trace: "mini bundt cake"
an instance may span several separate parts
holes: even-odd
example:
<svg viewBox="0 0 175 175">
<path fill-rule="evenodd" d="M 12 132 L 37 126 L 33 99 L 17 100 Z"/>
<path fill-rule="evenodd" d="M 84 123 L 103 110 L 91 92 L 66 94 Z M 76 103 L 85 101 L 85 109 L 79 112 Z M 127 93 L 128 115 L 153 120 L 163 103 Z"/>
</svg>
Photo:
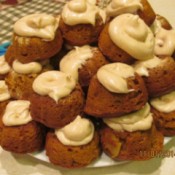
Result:
<svg viewBox="0 0 175 175">
<path fill-rule="evenodd" d="M 52 68 L 53 67 L 48 64 L 48 61 L 38 62 L 32 62 L 24 64 L 18 61 L 18 60 L 14 60 L 16 61 L 13 61 L 11 71 L 6 75 L 5 80 L 6 84 L 7 84 L 12 98 L 17 99 L 24 99 L 27 93 L 28 94 L 32 91 L 32 84 L 34 80 L 40 73 L 51 70 Z"/>
<path fill-rule="evenodd" d="M 25 100 L 17 100 L 13 101 L 10 101 L 7 105 L 5 109 L 4 113 L 2 117 L 2 121 L 3 125 L 1 139 L 1 145 L 3 149 L 11 152 L 18 153 L 29 153 L 42 150 L 44 146 L 45 140 L 45 136 L 46 132 L 45 127 L 41 124 L 34 121 L 33 121 L 29 110 L 30 102 Z"/>
<path fill-rule="evenodd" d="M 153 117 L 155 122 L 156 127 L 162 132 L 164 136 L 174 136 L 175 134 L 175 98 L 175 91 L 173 91 L 165 95 L 155 98 L 154 98 L 150 100 L 151 108 L 151 112 L 153 113 Z"/>
<path fill-rule="evenodd" d="M 140 109 L 144 106 L 148 99 L 147 89 L 146 88 L 143 79 L 137 74 L 135 74 L 134 69 L 130 66 L 126 64 L 122 63 L 113 63 L 102 66 L 98 71 L 97 74 L 91 79 L 88 91 L 84 112 L 95 117 L 103 117 L 107 118 L 112 117 L 116 117 L 135 111 Z"/>
<path fill-rule="evenodd" d="M 110 19 L 114 18 L 119 15 L 126 13 L 137 14 L 143 19 L 145 23 L 149 26 L 154 22 L 156 15 L 154 11 L 151 6 L 147 0 L 131 0 L 133 1 L 128 0 L 122 1 L 124 0 L 113 0 L 107 5 L 106 10 L 106 12 L 108 20 L 112 20 Z"/>
<path fill-rule="evenodd" d="M 72 1 L 66 3 L 62 10 L 61 15 L 59 26 L 63 36 L 67 44 L 74 46 L 81 46 L 89 44 L 97 43 L 99 35 L 104 25 L 105 21 L 105 12 L 101 12 L 103 11 L 97 6 L 93 3 L 85 0 L 70 0 Z"/>
<path fill-rule="evenodd" d="M 153 57 L 154 53 L 154 45 L 155 41 L 154 36 L 151 30 L 139 16 L 131 14 L 125 13 L 127 14 L 123 14 L 116 17 L 105 26 L 100 35 L 98 44 L 99 48 L 102 52 L 110 61 L 115 62 L 121 62 L 129 64 L 131 64 L 136 60 L 145 60 Z"/>
<path fill-rule="evenodd" d="M 149 97 L 152 97 L 150 98 L 161 96 L 172 91 L 173 90 L 175 90 L 175 62 L 173 58 L 169 57 L 163 58 L 161 59 L 157 57 L 154 57 L 154 58 L 144 61 L 139 61 L 134 64 L 135 71 L 141 76 L 143 77 L 145 84 L 147 88 Z"/>
<path fill-rule="evenodd" d="M 24 17 L 18 20 L 14 25 L 14 32 L 13 36 L 12 43 L 8 48 L 7 50 L 7 54 L 5 56 L 7 62 L 13 62 L 14 60 L 18 60 L 23 63 L 27 63 L 40 60 L 47 59 L 53 56 L 60 51 L 63 42 L 61 33 L 58 26 L 59 26 L 59 20 L 53 16 L 52 15 L 42 14 L 32 14 Z"/>
<path fill-rule="evenodd" d="M 26 97 L 26 98 L 30 100 L 31 104 L 30 108 L 31 110 L 31 115 L 33 119 L 43 124 L 48 127 L 53 128 L 60 128 L 74 120 L 76 116 L 82 112 L 83 111 L 84 103 L 84 95 L 81 88 L 71 76 L 59 71 L 53 71 L 48 71 L 43 73 L 36 77 L 33 83 L 33 92 Z"/>
<path fill-rule="evenodd" d="M 62 128 L 56 130 L 48 133 L 46 139 L 46 153 L 52 163 L 66 168 L 78 168 L 83 167 L 88 165 L 98 158 L 100 156 L 101 150 L 100 146 L 99 145 L 99 137 L 97 131 L 96 132 L 93 123 L 88 119 L 80 117 L 82 116 L 77 116 L 75 120 L 70 123 Z"/>
<path fill-rule="evenodd" d="M 163 143 L 164 139 L 163 134 L 159 131 L 156 128 L 153 122 L 152 112 L 151 114 L 150 111 L 150 107 L 147 103 L 141 110 L 122 116 L 115 118 L 103 119 L 104 123 L 105 123 L 100 132 L 102 149 L 108 156 L 115 160 L 146 160 L 152 158 L 157 155 L 159 154 L 163 147 Z"/>
<path fill-rule="evenodd" d="M 60 71 L 67 73 L 74 77 L 76 81 L 80 83 L 81 87 L 87 87 L 93 75 L 95 75 L 98 69 L 102 66 L 108 63 L 108 62 L 97 47 L 92 47 L 88 45 L 84 45 L 86 46 L 77 47 L 69 52 L 61 59 L 60 64 Z"/>
</svg>

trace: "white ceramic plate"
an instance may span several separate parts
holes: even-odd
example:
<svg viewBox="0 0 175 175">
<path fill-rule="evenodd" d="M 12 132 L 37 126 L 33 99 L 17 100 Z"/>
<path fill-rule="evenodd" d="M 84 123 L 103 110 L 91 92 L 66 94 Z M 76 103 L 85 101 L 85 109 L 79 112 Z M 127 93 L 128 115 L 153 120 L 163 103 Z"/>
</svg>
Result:
<svg viewBox="0 0 175 175">
<path fill-rule="evenodd" d="M 106 154 L 102 153 L 101 157 L 97 160 L 91 164 L 86 167 L 102 167 L 116 165 L 127 163 L 129 161 L 115 161 L 108 157 Z M 29 154 L 31 156 L 35 158 L 49 163 L 50 162 L 48 158 L 45 153 L 47 152 L 43 151 L 41 152 L 40 152 Z M 165 137 L 164 141 L 164 145 L 168 143 L 171 139 L 170 137 Z"/>
</svg>

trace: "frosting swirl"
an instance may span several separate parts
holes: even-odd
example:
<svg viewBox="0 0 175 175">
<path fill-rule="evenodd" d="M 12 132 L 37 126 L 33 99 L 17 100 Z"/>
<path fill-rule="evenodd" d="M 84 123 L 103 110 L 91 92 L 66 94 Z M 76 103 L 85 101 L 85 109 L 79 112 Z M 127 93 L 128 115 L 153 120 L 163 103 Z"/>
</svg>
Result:
<svg viewBox="0 0 175 175">
<path fill-rule="evenodd" d="M 24 64 L 20 62 L 17 60 L 15 60 L 12 65 L 13 70 L 18 73 L 23 74 L 33 74 L 41 72 L 42 69 L 42 65 L 40 63 L 36 62 L 32 62 Z"/>
<path fill-rule="evenodd" d="M 171 56 L 175 51 L 175 30 L 173 29 L 171 30 L 167 30 L 163 28 L 160 28 L 156 34 L 155 37 L 155 47 L 154 49 L 155 55 L 162 56 Z"/>
<path fill-rule="evenodd" d="M 132 89 L 128 89 L 127 81 L 126 79 L 130 77 L 133 77 L 135 73 L 133 67 L 130 66 L 126 64 L 122 63 L 113 63 L 102 66 L 98 71 L 97 74 L 97 78 L 100 83 L 107 89 L 111 92 L 118 93 L 127 93 L 131 91 L 132 91 Z"/>
<path fill-rule="evenodd" d="M 0 80 L 0 102 L 2 102 L 6 100 L 10 99 L 10 94 L 8 88 L 8 87 L 5 82 L 4 80 Z"/>
<path fill-rule="evenodd" d="M 26 124 L 31 121 L 32 121 L 32 120 L 29 109 L 30 103 L 29 101 L 23 100 L 14 100 L 16 101 L 12 101 L 7 104 L 4 115 L 3 114 L 2 120 L 4 124 L 4 125 L 9 126 L 13 126 Z"/>
<path fill-rule="evenodd" d="M 69 95 L 72 92 L 76 85 L 76 81 L 70 76 L 62 72 L 58 71 L 49 71 L 42 73 L 38 76 L 36 78 L 33 83 L 33 89 L 37 94 L 42 95 L 47 95 L 53 99 L 57 102 L 58 102 L 58 100 Z"/>
<path fill-rule="evenodd" d="M 74 78 L 75 78 L 76 81 L 78 81 L 78 69 L 82 67 L 82 65 L 84 65 L 88 59 L 92 58 L 93 54 L 92 52 L 92 48 L 90 46 L 86 45 L 85 46 L 79 47 L 74 47 L 76 48 L 72 50 L 66 55 L 61 59 L 60 65 L 60 69 L 61 71 L 66 73 L 70 75 Z"/>
<path fill-rule="evenodd" d="M 80 117 L 82 116 L 77 116 L 75 120 L 69 124 L 64 127 L 60 129 L 56 129 L 55 132 L 56 135 L 60 142 L 65 145 L 76 146 L 84 145 L 89 143 L 93 138 L 94 134 L 94 126 L 90 120 Z"/>
<path fill-rule="evenodd" d="M 28 15 L 18 20 L 14 25 L 14 32 L 20 36 L 31 37 L 38 37 L 49 41 L 54 39 L 55 38 L 55 34 L 58 27 L 59 21 L 60 20 L 56 18 L 51 15 L 45 14 L 30 14 L 32 15 Z"/>
<path fill-rule="evenodd" d="M 175 91 L 173 91 L 169 93 L 160 97 L 152 99 L 150 102 L 152 106 L 156 109 L 161 112 L 168 113 L 174 111 L 175 111 Z"/>
<path fill-rule="evenodd" d="M 128 14 L 123 14 L 116 17 L 110 22 L 109 27 L 109 35 L 112 41 L 119 47 L 125 51 L 129 54 L 134 58 L 140 60 L 144 60 L 152 58 L 154 55 L 154 37 L 152 32 L 148 26 L 145 23 L 138 15 Z"/>
<path fill-rule="evenodd" d="M 9 65 L 5 60 L 4 54 L 3 56 L 0 56 L 0 74 L 2 75 L 7 74 L 10 70 L 10 66 Z"/>
<path fill-rule="evenodd" d="M 137 61 L 133 66 L 135 70 L 135 72 L 139 74 L 140 76 L 144 76 L 148 77 L 149 75 L 149 69 L 152 69 L 162 64 L 164 64 L 165 60 L 166 59 L 161 59 L 155 56 L 155 57 L 150 59 L 141 61 Z"/>
<path fill-rule="evenodd" d="M 121 132 L 125 131 L 132 132 L 141 130 L 142 131 L 150 129 L 152 125 L 153 120 L 152 113 L 150 113 L 150 107 L 148 103 L 144 106 L 144 108 L 133 113 L 128 114 L 120 117 L 115 118 L 103 119 L 103 120 L 108 126 L 116 131 Z"/>
<path fill-rule="evenodd" d="M 95 25 L 96 21 L 96 15 L 99 14 L 102 18 L 104 23 L 105 21 L 105 17 L 106 19 L 105 12 L 103 11 L 98 7 L 94 4 L 94 1 L 80 0 L 72 0 L 69 2 L 67 2 L 63 9 L 62 13 L 61 15 L 64 22 L 65 23 L 69 25 L 86 24 L 90 24 Z"/>
<path fill-rule="evenodd" d="M 124 13 L 131 13 L 135 14 L 138 10 L 142 10 L 143 9 L 143 5 L 141 4 L 140 0 L 112 0 L 106 8 L 106 12 L 108 17 L 114 17 Z"/>
</svg>

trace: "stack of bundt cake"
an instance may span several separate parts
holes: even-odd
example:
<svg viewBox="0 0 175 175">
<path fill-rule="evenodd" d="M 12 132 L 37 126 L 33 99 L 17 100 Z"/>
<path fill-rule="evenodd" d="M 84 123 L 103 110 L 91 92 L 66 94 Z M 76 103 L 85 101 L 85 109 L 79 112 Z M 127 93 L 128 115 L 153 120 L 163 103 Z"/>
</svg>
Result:
<svg viewBox="0 0 175 175">
<path fill-rule="evenodd" d="M 175 136 L 175 31 L 167 19 L 155 13 L 147 0 L 111 0 L 101 8 L 93 0 L 71 0 L 66 3 L 60 15 L 56 16 L 49 14 L 31 14 L 16 21 L 11 43 L 6 52 L 0 59 L 0 109 L 0 145 L 5 150 L 16 153 L 30 153 L 45 150 L 50 162 L 59 166 L 67 168 L 78 168 L 86 166 L 99 159 L 102 152 L 114 160 L 148 160 L 162 151 L 165 136 Z"/>
</svg>

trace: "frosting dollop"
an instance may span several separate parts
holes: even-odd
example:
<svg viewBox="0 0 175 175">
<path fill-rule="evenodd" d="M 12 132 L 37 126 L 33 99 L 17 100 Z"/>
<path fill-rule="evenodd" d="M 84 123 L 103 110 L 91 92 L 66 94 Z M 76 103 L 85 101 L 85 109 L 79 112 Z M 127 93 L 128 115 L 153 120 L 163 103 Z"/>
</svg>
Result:
<svg viewBox="0 0 175 175">
<path fill-rule="evenodd" d="M 154 49 L 155 55 L 160 56 L 171 56 L 175 51 L 175 30 L 173 29 L 169 30 L 163 29 L 165 28 L 160 28 L 157 32 L 155 36 L 155 47 Z"/>
<path fill-rule="evenodd" d="M 5 60 L 5 58 L 3 54 L 1 57 L 0 55 L 0 74 L 2 75 L 7 74 L 10 70 L 11 69 L 9 65 Z"/>
<path fill-rule="evenodd" d="M 103 120 L 108 126 L 116 131 L 121 132 L 126 131 L 131 132 L 138 131 L 142 131 L 150 129 L 152 125 L 153 120 L 152 113 L 150 111 L 150 107 L 148 103 L 142 108 L 142 109 L 132 113 L 119 117 L 115 118 L 103 119 Z"/>
<path fill-rule="evenodd" d="M 56 71 L 52 70 L 54 71 L 49 71 L 42 73 L 38 76 L 36 78 L 33 83 L 33 89 L 37 94 L 42 95 L 47 95 L 53 99 L 57 102 L 58 102 L 58 100 L 69 95 L 72 92 L 76 85 L 76 81 L 71 76 L 59 71 Z"/>
<path fill-rule="evenodd" d="M 152 58 L 154 55 L 154 45 L 155 41 L 154 36 L 152 32 L 148 26 L 145 23 L 138 15 L 128 14 L 123 14 L 116 17 L 110 22 L 108 32 L 109 30 L 109 35 L 111 39 L 117 46 L 125 51 L 129 54 L 134 58 L 140 60 L 144 60 Z"/>
<path fill-rule="evenodd" d="M 80 47 L 74 47 L 76 48 L 72 50 L 66 55 L 61 59 L 60 65 L 60 69 L 61 71 L 71 75 L 71 76 L 75 78 L 76 81 L 78 81 L 78 69 L 82 67 L 86 62 L 89 59 L 93 57 L 92 48 L 93 50 L 93 48 L 87 45 Z"/>
<path fill-rule="evenodd" d="M 124 13 L 130 13 L 135 14 L 138 10 L 142 10 L 143 9 L 143 5 L 141 4 L 140 0 L 112 0 L 108 5 L 106 8 L 106 12 L 108 17 L 114 17 Z"/>
<path fill-rule="evenodd" d="M 24 64 L 20 62 L 17 60 L 15 60 L 12 65 L 13 70 L 18 73 L 23 74 L 33 74 L 41 72 L 42 69 L 42 65 L 40 63 L 36 62 L 32 62 Z"/>
<path fill-rule="evenodd" d="M 61 15 L 64 22 L 65 23 L 69 25 L 86 24 L 90 24 L 95 25 L 96 21 L 96 15 L 99 14 L 102 18 L 104 23 L 106 19 L 106 17 L 105 13 L 103 10 L 96 6 L 94 1 L 82 0 L 72 0 L 69 2 L 67 2 L 62 11 L 62 13 Z"/>
<path fill-rule="evenodd" d="M 56 18 L 54 16 L 42 13 L 43 14 L 34 14 L 28 15 L 18 20 L 14 25 L 14 32 L 20 36 L 29 37 L 38 37 L 49 41 L 54 39 L 55 38 L 55 34 L 59 24 L 59 20 Z"/>
<path fill-rule="evenodd" d="M 32 122 L 32 120 L 29 109 L 30 105 L 30 102 L 26 100 L 14 100 L 16 101 L 12 101 L 7 104 L 4 115 L 3 114 L 2 120 L 5 126 L 14 126 L 26 124 L 30 122 L 31 120 Z"/>
<path fill-rule="evenodd" d="M 132 77 L 134 77 L 135 73 L 133 67 L 123 63 L 113 63 L 102 66 L 97 72 L 97 78 L 100 83 L 107 89 L 111 92 L 118 93 L 127 93 L 131 91 L 133 90 L 131 89 L 129 89 L 128 86 L 127 82 L 127 78 Z"/>
<path fill-rule="evenodd" d="M 140 76 L 144 76 L 148 77 L 149 75 L 149 69 L 152 69 L 162 64 L 164 64 L 164 63 L 166 59 L 161 59 L 155 56 L 155 57 L 152 58 L 147 60 L 139 61 L 135 62 L 133 66 L 135 70 L 135 72 L 139 74 Z"/>
<path fill-rule="evenodd" d="M 175 111 L 175 91 L 173 91 L 169 93 L 160 97 L 155 98 L 150 100 L 151 105 L 156 109 L 161 112 L 168 113 L 174 111 Z"/>
<path fill-rule="evenodd" d="M 60 142 L 64 144 L 65 145 L 74 146 L 78 146 L 87 144 L 93 139 L 94 133 L 94 126 L 91 121 L 85 118 L 80 117 L 82 116 L 77 116 L 75 120 L 67 125 L 60 129 L 56 129 L 55 132 L 56 135 Z"/>
<path fill-rule="evenodd" d="M 4 80 L 0 80 L 0 102 L 2 102 L 6 100 L 10 99 L 10 97 L 11 97 L 9 92 L 8 87 L 5 82 Z"/>
</svg>

